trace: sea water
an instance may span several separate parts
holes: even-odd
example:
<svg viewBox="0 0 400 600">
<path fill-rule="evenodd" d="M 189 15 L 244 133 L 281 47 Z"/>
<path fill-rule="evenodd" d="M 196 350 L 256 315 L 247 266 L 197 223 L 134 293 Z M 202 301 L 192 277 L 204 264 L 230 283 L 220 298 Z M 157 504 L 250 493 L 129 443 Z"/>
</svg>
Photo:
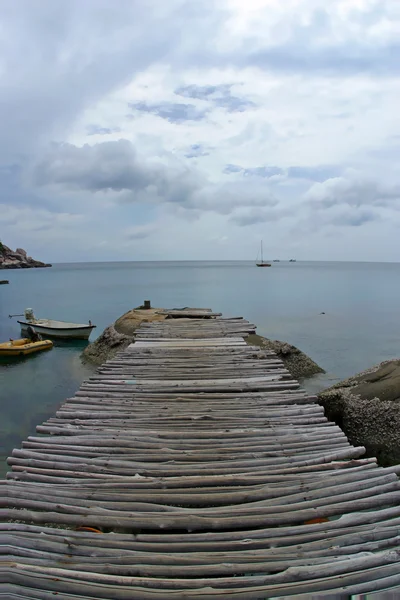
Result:
<svg viewBox="0 0 400 600">
<path fill-rule="evenodd" d="M 380 362 L 400 355 L 400 263 L 361 263 L 277 262 L 270 268 L 256 268 L 252 262 L 183 262 L 136 262 L 60 264 L 47 269 L 13 270 L 4 272 L 11 284 L 0 286 L 0 341 L 20 337 L 17 318 L 9 319 L 8 315 L 22 313 L 26 307 L 32 308 L 37 316 L 81 323 L 93 322 L 97 327 L 91 337 L 91 341 L 123 313 L 147 300 L 157 307 L 208 307 L 227 316 L 243 316 L 255 324 L 260 335 L 289 342 L 297 346 L 326 370 L 326 374 L 303 383 L 311 391 L 315 391 Z M 6 469 L 4 458 L 29 435 L 35 433 L 35 426 L 53 415 L 64 399 L 73 394 L 83 380 L 92 374 L 93 368 L 83 364 L 79 358 L 86 342 L 57 342 L 53 350 L 18 359 L 0 359 L 0 475 L 4 475 Z"/>
</svg>

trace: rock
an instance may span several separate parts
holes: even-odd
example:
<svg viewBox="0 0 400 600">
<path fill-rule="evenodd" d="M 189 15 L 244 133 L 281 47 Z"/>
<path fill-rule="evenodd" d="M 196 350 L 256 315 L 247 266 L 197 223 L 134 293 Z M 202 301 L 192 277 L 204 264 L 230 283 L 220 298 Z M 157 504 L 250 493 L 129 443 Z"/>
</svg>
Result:
<svg viewBox="0 0 400 600">
<path fill-rule="evenodd" d="M 0 269 L 32 268 L 36 268 L 51 267 L 52 265 L 35 260 L 31 257 L 28 257 L 26 252 L 23 248 L 18 248 L 15 252 L 5 245 L 0 242 Z"/>
<path fill-rule="evenodd" d="M 89 344 L 82 353 L 83 360 L 94 364 L 101 364 L 107 360 L 111 359 L 117 352 L 127 347 L 132 342 L 132 337 L 121 334 L 117 332 L 113 324 L 106 328 L 100 336 L 94 342 Z"/>
<path fill-rule="evenodd" d="M 160 321 L 165 319 L 165 315 L 157 315 L 158 308 L 152 309 L 133 309 L 124 314 L 111 325 L 105 329 L 103 333 L 92 343 L 87 346 L 82 354 L 82 360 L 96 364 L 101 364 L 107 360 L 111 359 L 117 352 L 126 348 L 133 340 L 134 333 L 137 327 L 143 322 Z"/>
<path fill-rule="evenodd" d="M 319 394 L 319 403 L 324 406 L 327 417 L 337 423 L 344 431 L 353 445 L 365 446 L 368 455 L 377 457 L 382 466 L 400 464 L 400 360 L 396 359 L 378 364 L 370 369 L 337 384 Z"/>
<path fill-rule="evenodd" d="M 290 344 L 276 340 L 271 340 L 255 334 L 253 334 L 244 339 L 249 345 L 255 345 L 275 352 L 282 361 L 292 376 L 297 379 L 302 379 L 310 377 L 319 373 L 324 373 L 325 371 L 303 352 L 296 347 Z"/>
</svg>

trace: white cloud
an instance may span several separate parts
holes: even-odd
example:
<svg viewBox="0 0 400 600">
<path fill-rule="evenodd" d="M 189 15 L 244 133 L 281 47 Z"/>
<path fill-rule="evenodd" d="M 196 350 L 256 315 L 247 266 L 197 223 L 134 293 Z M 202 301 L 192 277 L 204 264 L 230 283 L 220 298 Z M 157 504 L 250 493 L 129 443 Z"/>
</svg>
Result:
<svg viewBox="0 0 400 600">
<path fill-rule="evenodd" d="M 52 232 L 57 257 L 64 259 L 124 257 L 117 240 L 138 246 L 139 257 L 178 257 L 182 243 L 191 248 L 191 258 L 238 257 L 249 254 L 253 242 L 244 240 L 244 231 L 253 239 L 267 234 L 273 245 L 295 247 L 298 254 L 318 255 L 322 232 L 341 235 L 341 247 L 325 245 L 326 258 L 351 257 L 352 235 L 370 258 L 378 257 L 363 233 L 374 231 L 383 258 L 398 258 L 397 249 L 384 245 L 398 225 L 400 128 L 397 117 L 400 88 L 400 4 L 387 0 L 339 0 L 329 3 L 319 0 L 225 0 L 219 4 L 206 0 L 199 5 L 188 0 L 156 1 L 121 0 L 116 8 L 109 0 L 71 0 L 61 8 L 46 0 L 34 6 L 27 0 L 0 7 L 4 31 L 0 43 L 0 84 L 3 89 L 0 110 L 1 235 L 5 242 L 29 235 L 35 251 L 42 226 Z M 75 231 L 75 246 L 69 243 Z"/>
</svg>

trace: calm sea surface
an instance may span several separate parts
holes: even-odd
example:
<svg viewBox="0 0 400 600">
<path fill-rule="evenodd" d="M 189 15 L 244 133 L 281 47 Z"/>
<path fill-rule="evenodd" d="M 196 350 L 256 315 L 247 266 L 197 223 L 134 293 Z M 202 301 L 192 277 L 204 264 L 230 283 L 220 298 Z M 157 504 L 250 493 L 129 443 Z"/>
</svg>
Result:
<svg viewBox="0 0 400 600">
<path fill-rule="evenodd" d="M 267 269 L 258 269 L 249 262 L 125 262 L 115 263 L 61 264 L 49 269 L 4 271 L 1 276 L 10 280 L 10 285 L 0 286 L 0 342 L 20 335 L 16 319 L 9 320 L 8 314 L 22 313 L 26 307 L 33 308 L 36 316 L 79 322 L 91 321 L 97 325 L 96 335 L 123 313 L 150 298 L 153 306 L 170 307 L 196 306 L 213 308 L 227 316 L 243 316 L 258 325 L 258 334 L 296 344 L 327 371 L 326 375 L 304 383 L 311 390 L 319 389 L 383 360 L 400 356 L 400 263 L 356 263 L 280 262 Z M 28 435 L 34 433 L 35 426 L 54 413 L 62 401 L 76 390 L 82 380 L 90 374 L 91 369 L 81 364 L 80 355 L 85 343 L 58 343 L 53 350 L 19 360 L 0 359 L 0 476 L 6 472 L 4 458 Z"/>
</svg>

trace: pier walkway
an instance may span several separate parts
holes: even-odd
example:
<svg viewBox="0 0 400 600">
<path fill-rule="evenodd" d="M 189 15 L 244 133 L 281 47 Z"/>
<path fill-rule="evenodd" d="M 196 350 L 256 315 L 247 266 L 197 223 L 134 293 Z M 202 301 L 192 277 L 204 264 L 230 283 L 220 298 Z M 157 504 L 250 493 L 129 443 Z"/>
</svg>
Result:
<svg viewBox="0 0 400 600">
<path fill-rule="evenodd" d="M 400 487 L 397 475 L 400 467 L 380 468 L 374 459 L 363 458 L 364 449 L 351 446 L 340 428 L 326 420 L 322 408 L 293 379 L 275 354 L 246 343 L 245 339 L 256 327 L 241 318 L 225 319 L 211 311 L 198 309 L 181 314 L 172 311 L 164 322 L 143 324 L 137 331 L 135 343 L 104 364 L 57 412 L 37 429 L 8 460 L 11 470 L 1 484 L 0 565 L 0 599 L 79 599 L 137 600 L 194 599 L 347 598 L 351 595 L 390 590 L 400 592 Z"/>
</svg>

